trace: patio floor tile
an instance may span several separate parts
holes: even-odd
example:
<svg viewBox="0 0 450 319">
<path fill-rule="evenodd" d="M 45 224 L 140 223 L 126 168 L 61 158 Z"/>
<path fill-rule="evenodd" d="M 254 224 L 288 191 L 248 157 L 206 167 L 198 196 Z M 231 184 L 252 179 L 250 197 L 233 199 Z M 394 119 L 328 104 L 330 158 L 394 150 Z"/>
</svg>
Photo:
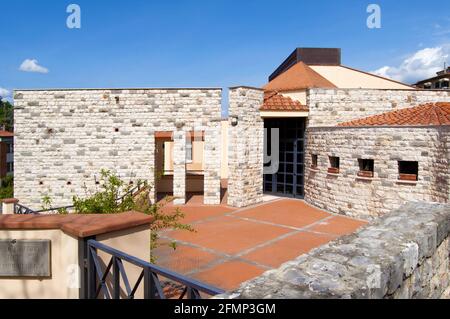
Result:
<svg viewBox="0 0 450 319">
<path fill-rule="evenodd" d="M 194 225 L 196 233 L 181 231 L 175 231 L 167 234 L 167 236 L 180 241 L 188 242 L 211 249 L 228 254 L 235 254 L 261 244 L 285 234 L 293 231 L 287 228 L 252 222 L 227 216 L 223 216 L 203 223 Z"/>
<path fill-rule="evenodd" d="M 225 205 L 213 206 L 208 206 L 189 203 L 179 208 L 187 215 L 184 222 L 192 225 L 196 232 L 166 230 L 161 235 L 167 240 L 174 240 L 178 242 L 178 249 L 174 251 L 168 247 L 161 247 L 156 250 L 159 265 L 225 290 L 235 289 L 243 282 L 258 276 L 268 269 L 276 268 L 288 261 L 296 258 L 341 236 L 355 231 L 367 223 L 349 218 L 333 215 L 312 207 L 299 200 L 281 199 L 237 211 Z M 173 211 L 174 205 L 165 208 Z"/>
<path fill-rule="evenodd" d="M 241 212 L 236 213 L 236 216 L 258 220 L 269 222 L 277 224 L 300 228 L 310 225 L 330 216 L 330 215 L 326 213 L 297 200 L 280 200 L 268 203 L 264 205 L 251 208 Z"/>
<path fill-rule="evenodd" d="M 178 206 L 168 205 L 161 210 L 166 213 L 173 213 L 178 208 L 186 216 L 179 222 L 184 223 L 191 224 L 196 222 L 202 220 L 209 218 L 221 216 L 227 213 L 232 212 L 237 209 L 225 206 Z"/>
<path fill-rule="evenodd" d="M 189 272 L 195 269 L 203 268 L 213 261 L 218 259 L 219 256 L 203 250 L 181 244 L 177 244 L 176 250 L 173 250 L 172 248 L 165 246 L 157 248 L 154 253 L 157 257 L 157 264 L 162 267 L 173 270 L 173 271 L 184 274 Z"/>
<path fill-rule="evenodd" d="M 303 254 L 307 253 L 313 249 L 322 245 L 323 245 L 336 238 L 336 236 L 328 235 L 324 235 L 307 232 L 300 232 L 278 241 L 262 248 L 260 248 L 241 257 L 243 258 L 252 261 L 271 267 L 276 268 L 288 261 L 296 258 Z"/>
<path fill-rule="evenodd" d="M 197 280 L 203 281 L 220 288 L 226 290 L 230 290 L 238 288 L 242 282 L 249 280 L 258 276 L 267 270 L 262 268 L 252 265 L 248 263 L 237 261 L 230 261 L 216 266 L 210 269 L 193 275 Z"/>
<path fill-rule="evenodd" d="M 367 222 L 356 220 L 350 218 L 338 216 L 333 216 L 332 218 L 322 222 L 316 225 L 308 230 L 319 232 L 327 233 L 340 236 L 352 233 L 356 231 L 359 228 L 367 224 Z"/>
</svg>

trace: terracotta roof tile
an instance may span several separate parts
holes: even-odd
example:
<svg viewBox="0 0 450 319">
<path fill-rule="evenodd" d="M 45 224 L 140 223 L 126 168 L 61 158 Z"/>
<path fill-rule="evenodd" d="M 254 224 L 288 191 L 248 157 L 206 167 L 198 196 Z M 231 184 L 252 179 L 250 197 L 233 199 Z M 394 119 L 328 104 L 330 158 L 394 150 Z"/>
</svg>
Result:
<svg viewBox="0 0 450 319">
<path fill-rule="evenodd" d="M 276 91 L 280 92 L 285 91 L 301 90 L 311 88 L 336 88 L 336 86 L 328 80 L 315 71 L 310 67 L 303 62 L 299 62 L 283 73 L 268 83 L 264 88 L 265 90 L 272 91 Z"/>
<path fill-rule="evenodd" d="M 403 125 L 422 126 L 431 126 L 450 125 L 450 102 L 440 102 L 436 103 L 430 103 L 421 105 L 416 107 L 403 109 L 381 114 L 340 124 L 338 126 L 344 127 L 367 126 L 399 126 Z"/>
<path fill-rule="evenodd" d="M 292 100 L 291 98 L 282 95 L 277 92 L 269 91 L 265 91 L 264 103 L 260 110 L 261 111 L 288 111 L 305 112 L 309 111 L 308 107 L 301 104 L 300 102 Z"/>
</svg>

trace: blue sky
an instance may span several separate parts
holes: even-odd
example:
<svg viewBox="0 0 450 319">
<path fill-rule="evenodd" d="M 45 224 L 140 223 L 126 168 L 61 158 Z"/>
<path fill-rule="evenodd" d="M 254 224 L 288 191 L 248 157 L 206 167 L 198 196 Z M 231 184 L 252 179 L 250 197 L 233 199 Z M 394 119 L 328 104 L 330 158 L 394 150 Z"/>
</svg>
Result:
<svg viewBox="0 0 450 319">
<path fill-rule="evenodd" d="M 344 0 L 340 1 L 258 0 L 180 0 L 160 1 L 138 0 L 119 1 L 109 0 L 35 0 L 0 0 L 0 89 L 4 92 L 25 88 L 106 87 L 226 87 L 239 84 L 257 86 L 263 85 L 269 75 L 295 47 L 340 47 L 343 51 L 343 64 L 368 71 L 378 70 L 381 74 L 404 80 L 410 80 L 443 65 L 448 58 L 450 39 L 450 1 L 441 1 L 437 4 L 420 1 L 378 1 Z M 80 4 L 82 28 L 78 30 L 66 28 L 66 7 L 71 3 Z M 368 29 L 366 9 L 369 3 L 378 3 L 382 10 L 382 29 Z M 47 69 L 48 73 L 19 71 L 19 66 L 28 59 Z M 415 73 L 418 62 L 430 60 L 430 55 L 434 62 L 421 73 Z M 428 48 L 435 51 L 422 51 Z"/>
</svg>

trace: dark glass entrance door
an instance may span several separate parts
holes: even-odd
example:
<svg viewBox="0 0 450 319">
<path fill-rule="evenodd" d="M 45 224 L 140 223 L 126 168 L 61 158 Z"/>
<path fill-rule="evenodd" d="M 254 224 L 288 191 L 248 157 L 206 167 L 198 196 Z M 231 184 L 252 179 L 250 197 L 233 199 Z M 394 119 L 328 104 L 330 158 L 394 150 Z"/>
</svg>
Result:
<svg viewBox="0 0 450 319">
<path fill-rule="evenodd" d="M 269 157 L 275 147 L 271 144 L 272 128 L 279 128 L 279 165 L 277 174 L 264 175 L 264 191 L 271 194 L 299 198 L 304 198 L 304 161 L 305 119 L 299 118 L 293 119 L 265 119 L 265 126 L 267 134 L 268 152 Z M 266 167 L 272 164 L 267 162 Z"/>
</svg>

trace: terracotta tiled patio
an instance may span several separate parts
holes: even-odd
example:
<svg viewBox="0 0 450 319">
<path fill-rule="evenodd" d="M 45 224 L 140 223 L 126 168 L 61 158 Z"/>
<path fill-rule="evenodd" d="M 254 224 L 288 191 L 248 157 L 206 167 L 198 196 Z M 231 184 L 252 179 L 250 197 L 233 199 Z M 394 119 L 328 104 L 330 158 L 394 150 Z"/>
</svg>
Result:
<svg viewBox="0 0 450 319">
<path fill-rule="evenodd" d="M 225 205 L 211 207 L 202 205 L 199 197 L 193 196 L 188 203 L 180 208 L 186 215 L 184 222 L 188 223 L 196 229 L 195 233 L 184 231 L 167 231 L 161 234 L 166 242 L 177 241 L 177 247 L 176 251 L 166 246 L 159 247 L 155 253 L 158 258 L 157 263 L 162 266 L 226 290 L 237 288 L 243 282 L 253 278 L 270 269 L 277 268 L 282 264 L 333 240 L 340 236 L 351 233 L 365 224 L 365 222 L 341 216 L 332 215 L 307 205 L 304 201 L 289 199 L 279 199 L 253 207 L 237 210 Z M 169 205 L 163 208 L 168 211 L 173 210 L 175 206 Z"/>
</svg>

